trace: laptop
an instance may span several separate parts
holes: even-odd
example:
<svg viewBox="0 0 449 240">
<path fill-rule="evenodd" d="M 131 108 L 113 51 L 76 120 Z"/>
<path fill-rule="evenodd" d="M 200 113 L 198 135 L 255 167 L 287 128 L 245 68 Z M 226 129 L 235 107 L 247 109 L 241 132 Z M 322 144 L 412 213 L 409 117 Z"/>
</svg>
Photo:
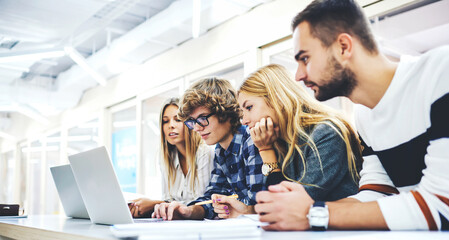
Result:
<svg viewBox="0 0 449 240">
<path fill-rule="evenodd" d="M 69 161 L 71 166 L 80 192 L 92 222 L 98 224 L 114 225 L 115 224 L 128 224 L 136 222 L 148 222 L 159 221 L 156 219 L 133 219 L 121 189 L 106 148 L 103 146 L 88 151 L 69 156 Z"/>
<path fill-rule="evenodd" d="M 68 217 L 77 218 L 89 218 L 89 216 L 80 193 L 76 182 L 71 168 L 69 164 L 65 165 L 51 167 L 50 169 L 55 185 L 65 213 Z"/>
</svg>

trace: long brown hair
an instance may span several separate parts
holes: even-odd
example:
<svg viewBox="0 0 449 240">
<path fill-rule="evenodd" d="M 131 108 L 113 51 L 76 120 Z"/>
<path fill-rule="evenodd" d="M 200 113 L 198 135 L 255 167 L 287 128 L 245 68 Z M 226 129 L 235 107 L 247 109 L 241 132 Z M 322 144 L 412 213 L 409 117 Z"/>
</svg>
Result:
<svg viewBox="0 0 449 240">
<path fill-rule="evenodd" d="M 168 106 L 175 106 L 179 108 L 179 98 L 169 98 L 162 107 L 160 114 L 161 145 L 161 150 L 163 158 L 163 162 L 168 176 L 168 187 L 169 191 L 175 180 L 175 173 L 174 158 L 177 151 L 176 146 L 169 144 L 165 138 L 163 127 L 163 116 L 165 111 Z M 199 135 L 191 130 L 189 130 L 183 123 L 185 141 L 186 151 L 186 162 L 191 172 L 190 179 L 191 184 L 190 185 L 191 190 L 193 190 L 195 186 L 195 182 L 197 178 L 197 174 L 196 153 L 201 142 L 201 139 Z"/>
<path fill-rule="evenodd" d="M 298 139 L 302 140 L 313 149 L 321 164 L 319 153 L 313 140 L 306 131 L 319 124 L 326 124 L 333 128 L 345 142 L 347 155 L 348 167 L 354 181 L 358 182 L 359 176 L 358 172 L 362 160 L 360 143 L 356 134 L 348 122 L 335 110 L 319 102 L 307 93 L 305 89 L 294 81 L 287 70 L 280 65 L 275 64 L 271 64 L 257 70 L 246 78 L 239 89 L 238 93 L 243 93 L 259 97 L 263 97 L 267 105 L 273 109 L 279 121 L 280 139 L 274 143 L 274 147 L 278 156 L 278 161 L 282 162 L 282 172 L 285 177 L 291 181 L 295 181 L 284 174 L 287 165 L 292 161 L 292 157 L 296 150 L 299 155 L 303 165 L 306 166 L 303 154 L 298 143 Z M 304 166 L 304 172 L 297 182 L 304 184 L 299 181 L 305 176 L 306 170 Z"/>
</svg>

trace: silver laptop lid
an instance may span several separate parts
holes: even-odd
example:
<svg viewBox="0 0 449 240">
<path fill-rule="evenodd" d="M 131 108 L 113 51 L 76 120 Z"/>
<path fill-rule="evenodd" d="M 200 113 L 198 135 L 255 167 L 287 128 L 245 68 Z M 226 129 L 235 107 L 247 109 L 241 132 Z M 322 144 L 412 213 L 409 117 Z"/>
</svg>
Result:
<svg viewBox="0 0 449 240">
<path fill-rule="evenodd" d="M 110 159 L 105 147 L 104 146 L 74 155 L 69 156 L 69 160 L 80 192 L 82 196 L 91 220 L 93 223 L 106 224 L 120 224 L 133 223 L 132 217 L 120 187 Z"/>
<path fill-rule="evenodd" d="M 51 173 L 56 186 L 56 188 L 64 210 L 68 217 L 79 218 L 89 218 L 89 216 L 80 193 L 77 185 L 71 168 L 69 164 L 65 165 L 57 166 L 50 168 Z"/>
</svg>

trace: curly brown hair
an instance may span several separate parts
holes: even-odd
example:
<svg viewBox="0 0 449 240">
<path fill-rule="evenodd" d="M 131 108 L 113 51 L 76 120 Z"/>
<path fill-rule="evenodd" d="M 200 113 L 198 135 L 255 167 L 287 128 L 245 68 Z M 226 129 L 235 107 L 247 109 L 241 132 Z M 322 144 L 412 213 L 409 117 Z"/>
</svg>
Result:
<svg viewBox="0 0 449 240">
<path fill-rule="evenodd" d="M 232 132 L 235 133 L 241 125 L 240 118 L 241 118 L 241 114 L 236 96 L 236 92 L 228 80 L 216 78 L 217 77 L 211 77 L 196 81 L 190 88 L 186 90 L 181 100 L 178 116 L 182 121 L 188 120 L 195 109 L 199 107 L 206 107 L 213 113 L 216 115 L 220 123 L 223 123 L 229 120 L 231 125 Z"/>
</svg>

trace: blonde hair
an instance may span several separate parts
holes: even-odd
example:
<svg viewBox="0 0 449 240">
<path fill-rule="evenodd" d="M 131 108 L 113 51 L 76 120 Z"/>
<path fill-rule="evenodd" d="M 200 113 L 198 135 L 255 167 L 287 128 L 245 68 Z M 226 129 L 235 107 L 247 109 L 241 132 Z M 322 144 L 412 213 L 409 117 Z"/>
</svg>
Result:
<svg viewBox="0 0 449 240">
<path fill-rule="evenodd" d="M 195 109 L 199 107 L 205 107 L 211 111 L 211 113 L 215 113 L 220 123 L 225 122 L 229 120 L 231 125 L 231 130 L 234 134 L 241 125 L 240 118 L 240 109 L 237 101 L 236 92 L 228 80 L 212 77 L 210 78 L 206 78 L 196 81 L 190 88 L 186 90 L 182 98 L 178 115 L 183 121 L 187 120 Z"/>
<path fill-rule="evenodd" d="M 303 87 L 294 82 L 289 73 L 284 67 L 276 64 L 271 64 L 257 70 L 246 78 L 239 89 L 238 93 L 243 93 L 259 97 L 263 97 L 267 105 L 274 110 L 279 122 L 280 140 L 276 141 L 274 145 L 278 159 L 282 164 L 282 174 L 288 179 L 302 184 L 314 186 L 313 184 L 301 183 L 302 178 L 306 175 L 306 167 L 304 156 L 298 144 L 298 139 L 303 140 L 313 151 L 322 165 L 318 150 L 313 140 L 306 131 L 312 128 L 318 124 L 326 124 L 333 128 L 345 142 L 347 155 L 348 167 L 354 181 L 357 183 L 359 178 L 358 170 L 362 160 L 360 143 L 356 134 L 348 122 L 336 111 L 319 102 L 307 93 Z M 299 154 L 304 168 L 302 175 L 297 182 L 285 175 L 285 167 L 292 161 L 295 151 Z"/>
<path fill-rule="evenodd" d="M 179 98 L 169 98 L 163 106 L 160 113 L 161 144 L 161 150 L 163 158 L 163 162 L 168 176 L 168 185 L 169 193 L 171 187 L 174 183 L 176 175 L 175 172 L 174 159 L 176 151 L 177 151 L 176 146 L 169 144 L 165 138 L 163 127 L 163 116 L 165 111 L 168 106 L 175 106 L 179 108 Z M 200 136 L 191 130 L 189 130 L 183 123 L 186 151 L 186 156 L 185 156 L 187 165 L 191 172 L 190 179 L 191 184 L 190 185 L 191 190 L 194 190 L 195 182 L 197 178 L 197 174 L 196 153 L 201 142 Z"/>
</svg>

